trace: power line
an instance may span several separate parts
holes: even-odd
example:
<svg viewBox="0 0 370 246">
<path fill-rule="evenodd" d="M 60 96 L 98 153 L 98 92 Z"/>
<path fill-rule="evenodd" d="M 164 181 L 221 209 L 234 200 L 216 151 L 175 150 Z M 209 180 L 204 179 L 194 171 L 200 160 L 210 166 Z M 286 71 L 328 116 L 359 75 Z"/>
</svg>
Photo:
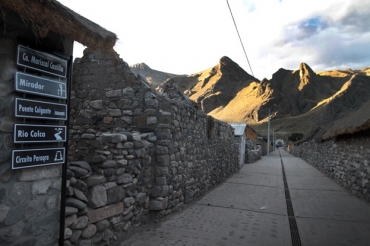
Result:
<svg viewBox="0 0 370 246">
<path fill-rule="evenodd" d="M 235 27 L 239 38 L 241 44 L 245 55 L 249 66 L 252 74 L 254 76 L 249 60 L 246 52 L 242 41 L 237 27 L 235 20 L 233 16 L 233 14 L 229 4 L 228 0 L 226 0 L 228 7 L 230 11 L 230 13 L 232 17 L 234 24 Z"/>
</svg>

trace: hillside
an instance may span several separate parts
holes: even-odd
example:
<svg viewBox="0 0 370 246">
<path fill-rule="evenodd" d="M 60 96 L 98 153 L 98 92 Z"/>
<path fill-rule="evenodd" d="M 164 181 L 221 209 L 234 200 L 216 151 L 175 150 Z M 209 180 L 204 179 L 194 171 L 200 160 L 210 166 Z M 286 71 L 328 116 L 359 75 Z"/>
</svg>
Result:
<svg viewBox="0 0 370 246">
<path fill-rule="evenodd" d="M 341 133 L 350 133 L 367 123 L 370 113 L 370 67 L 357 70 L 350 69 L 314 72 L 307 64 L 301 63 L 297 70 L 287 70 L 282 68 L 275 72 L 270 80 L 264 79 L 260 81 L 247 73 L 237 64 L 227 57 L 222 57 L 218 63 L 213 67 L 188 76 L 172 76 L 155 88 L 159 91 L 175 87 L 186 95 L 204 111 L 215 118 L 227 122 L 246 122 L 251 125 L 262 134 L 266 135 L 266 124 L 269 110 L 272 118 L 271 128 L 276 130 L 281 137 L 286 137 L 293 132 L 302 132 L 306 138 L 329 138 Z"/>
<path fill-rule="evenodd" d="M 254 83 L 259 83 L 259 80 L 250 75 L 246 72 L 237 64 L 227 57 L 222 57 L 217 65 L 209 69 L 181 78 L 173 78 L 168 80 L 156 89 L 159 89 L 169 84 L 175 85 L 189 97 L 193 101 L 199 105 L 204 112 L 209 113 L 216 110 L 221 110 L 244 88 L 249 86 Z"/>
<path fill-rule="evenodd" d="M 320 94 L 329 93 L 332 94 L 318 102 L 309 111 L 293 116 L 288 116 L 280 117 L 280 109 L 285 105 L 282 99 L 277 105 L 277 109 L 271 123 L 271 128 L 276 129 L 282 136 L 286 136 L 293 132 L 300 132 L 305 134 L 305 139 L 327 139 L 339 134 L 352 133 L 358 130 L 367 124 L 370 117 L 370 96 L 368 92 L 370 91 L 370 77 L 366 69 L 361 70 L 347 70 L 343 71 L 339 70 L 328 71 L 316 73 L 324 84 L 325 83 L 328 85 L 325 92 L 321 86 L 311 91 L 311 94 L 320 92 Z M 265 133 L 267 128 L 265 120 L 254 125 L 255 129 L 259 130 L 260 132 Z"/>
<path fill-rule="evenodd" d="M 166 80 L 170 78 L 186 76 L 187 75 L 178 75 L 164 72 L 153 69 L 150 68 L 147 64 L 143 63 L 136 63 L 138 64 L 131 65 L 130 68 L 133 73 L 137 75 L 140 74 L 146 78 L 152 88 L 155 88 L 160 84 Z"/>
</svg>

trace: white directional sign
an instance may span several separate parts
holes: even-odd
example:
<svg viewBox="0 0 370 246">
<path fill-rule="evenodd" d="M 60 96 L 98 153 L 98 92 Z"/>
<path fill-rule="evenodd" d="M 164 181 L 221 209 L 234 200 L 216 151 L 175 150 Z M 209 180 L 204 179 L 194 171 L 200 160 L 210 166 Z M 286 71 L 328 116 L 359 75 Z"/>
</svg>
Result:
<svg viewBox="0 0 370 246">
<path fill-rule="evenodd" d="M 48 79 L 43 77 L 35 76 L 26 73 L 16 72 L 15 77 L 15 90 L 20 92 L 24 92 L 32 94 L 40 95 L 48 97 L 58 98 L 63 99 L 67 99 L 67 87 L 66 83 L 60 81 Z"/>
<path fill-rule="evenodd" d="M 14 124 L 13 142 L 18 149 L 12 150 L 12 169 L 18 169 L 66 163 L 66 152 L 68 113 L 68 109 L 67 102 L 70 83 L 70 74 L 67 70 L 72 60 L 64 59 L 52 54 L 31 49 L 22 45 L 18 45 L 17 54 L 17 63 L 19 71 L 16 71 L 14 75 L 14 90 L 23 94 L 23 98 L 15 98 L 15 108 L 14 113 L 15 117 L 22 118 L 24 123 L 37 123 L 35 124 Z M 55 125 L 44 125 L 41 120 L 49 120 L 60 121 Z M 35 100 L 31 100 L 32 95 L 36 95 L 39 97 L 46 97 L 45 102 L 41 99 Z M 36 145 L 33 149 L 23 149 L 33 144 Z M 59 101 L 49 98 L 57 98 Z M 61 55 L 65 58 L 69 56 Z"/>
<path fill-rule="evenodd" d="M 50 165 L 59 164 L 63 164 L 65 160 L 65 148 L 64 147 L 60 148 L 54 148 L 36 149 L 32 149 L 12 150 L 12 169 L 19 169 L 33 167 Z"/>
<path fill-rule="evenodd" d="M 67 113 L 68 113 L 66 104 L 61 104 L 41 101 L 25 99 L 19 98 L 15 98 L 15 117 L 34 118 L 54 120 L 67 120 Z"/>
<path fill-rule="evenodd" d="M 24 46 L 19 45 L 18 48 L 17 61 L 17 65 L 27 67 L 36 70 L 54 75 L 65 78 L 67 73 L 67 60 L 59 58 L 59 57 L 52 55 L 48 53 L 37 51 Z"/>
<path fill-rule="evenodd" d="M 66 142 L 67 133 L 66 132 L 66 126 L 54 125 L 42 125 L 22 124 L 14 124 L 14 143 L 26 143 L 49 142 Z"/>
</svg>

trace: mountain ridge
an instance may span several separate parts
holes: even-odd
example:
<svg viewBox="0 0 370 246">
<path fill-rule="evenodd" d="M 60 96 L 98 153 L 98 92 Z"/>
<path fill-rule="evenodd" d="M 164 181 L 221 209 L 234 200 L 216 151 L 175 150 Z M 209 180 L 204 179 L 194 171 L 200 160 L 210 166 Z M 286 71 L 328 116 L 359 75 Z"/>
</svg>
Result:
<svg viewBox="0 0 370 246">
<path fill-rule="evenodd" d="M 314 72 L 308 64 L 304 63 L 299 64 L 298 69 L 292 70 L 281 68 L 274 73 L 271 79 L 265 79 L 259 80 L 246 72 L 236 63 L 224 55 L 214 67 L 189 75 L 167 77 L 156 87 L 156 91 L 163 91 L 167 88 L 176 88 L 187 96 L 205 112 L 217 119 L 228 122 L 245 122 L 264 133 L 269 112 L 272 117 L 272 127 L 281 133 L 286 135 L 292 132 L 301 132 L 308 136 L 325 138 L 339 132 L 352 132 L 348 129 L 359 127 L 357 123 L 349 124 L 348 116 L 361 117 L 357 112 L 361 111 L 363 115 L 367 115 L 365 105 L 370 104 L 370 98 L 367 94 L 370 89 L 370 67 L 355 70 L 349 69 Z M 144 63 L 143 70 L 152 69 Z M 356 120 L 362 124 L 367 123 L 361 119 Z M 343 131 L 341 125 L 348 128 Z"/>
<path fill-rule="evenodd" d="M 145 63 L 141 62 L 143 63 L 138 63 L 131 65 L 130 66 L 131 71 L 136 75 L 140 74 L 146 78 L 152 88 L 154 88 L 161 84 L 161 83 L 167 79 L 175 77 L 180 77 L 185 76 L 187 75 L 179 75 L 160 71 L 153 69 Z"/>
</svg>

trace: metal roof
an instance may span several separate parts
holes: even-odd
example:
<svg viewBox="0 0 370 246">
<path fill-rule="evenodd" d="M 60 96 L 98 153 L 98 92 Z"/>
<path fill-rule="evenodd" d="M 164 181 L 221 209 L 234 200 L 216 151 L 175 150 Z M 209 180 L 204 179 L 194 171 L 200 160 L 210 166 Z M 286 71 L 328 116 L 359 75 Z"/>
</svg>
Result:
<svg viewBox="0 0 370 246">
<path fill-rule="evenodd" d="M 241 136 L 245 133 L 245 129 L 247 125 L 248 124 L 242 123 L 229 123 L 234 129 L 234 135 L 237 136 Z"/>
</svg>

